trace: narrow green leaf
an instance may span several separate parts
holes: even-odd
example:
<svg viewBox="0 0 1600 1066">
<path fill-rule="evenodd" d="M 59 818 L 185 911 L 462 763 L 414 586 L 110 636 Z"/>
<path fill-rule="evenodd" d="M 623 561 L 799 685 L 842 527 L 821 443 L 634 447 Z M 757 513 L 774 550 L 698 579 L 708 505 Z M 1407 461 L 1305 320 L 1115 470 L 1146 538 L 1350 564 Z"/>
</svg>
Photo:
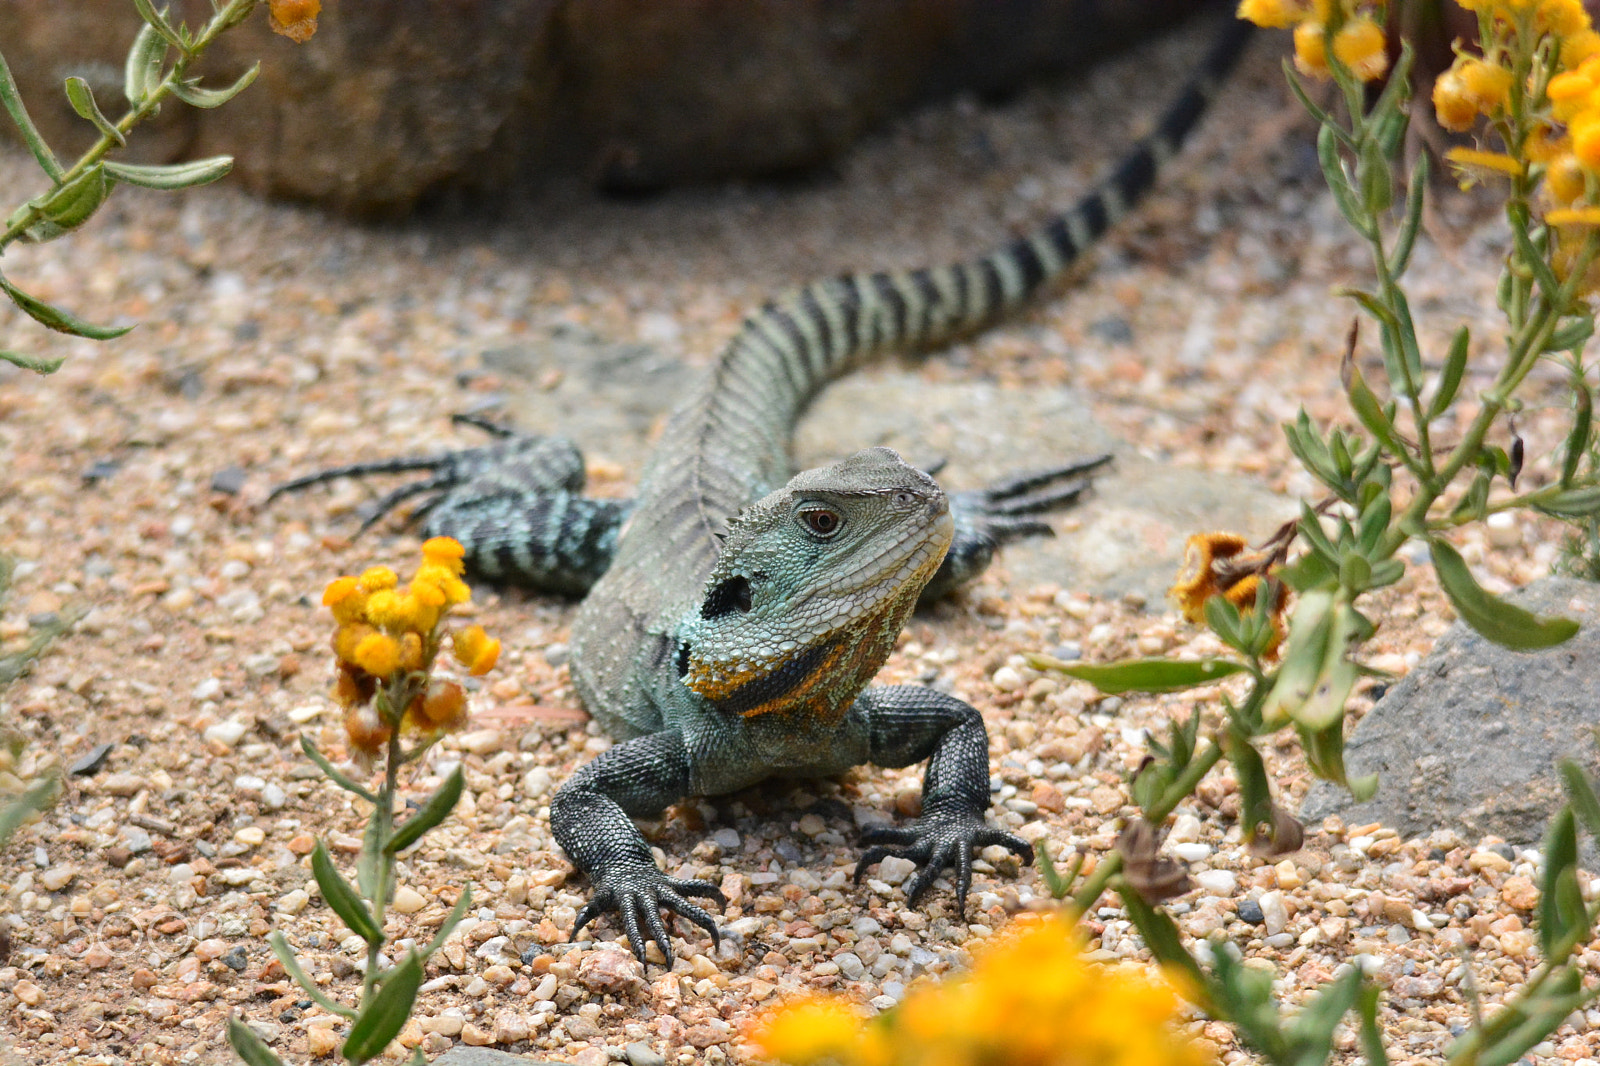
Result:
<svg viewBox="0 0 1600 1066">
<path fill-rule="evenodd" d="M 1291 617 L 1285 657 L 1272 688 L 1262 706 L 1263 721 L 1267 726 L 1276 728 L 1299 713 L 1300 709 L 1312 695 L 1322 671 L 1332 628 L 1333 593 L 1314 590 L 1302 593 Z"/>
<path fill-rule="evenodd" d="M 1531 237 L 1522 226 L 1510 226 L 1516 250 L 1513 261 L 1519 265 L 1523 266 L 1533 275 L 1545 299 L 1552 300 L 1557 299 L 1561 286 L 1545 255 L 1540 249 L 1535 246 Z"/>
<path fill-rule="evenodd" d="M 1246 669 L 1241 663 L 1218 659 L 1181 661 L 1159 658 L 1135 659 L 1107 664 L 1089 664 L 1063 661 L 1050 656 L 1035 653 L 1027 656 L 1029 663 L 1039 669 L 1052 669 L 1092 684 L 1103 693 L 1114 695 L 1130 692 L 1170 692 L 1209 684 Z"/>
<path fill-rule="evenodd" d="M 1370 557 L 1377 549 L 1392 520 L 1392 503 L 1389 495 L 1371 482 L 1367 484 L 1379 489 L 1379 493 L 1361 512 L 1357 534 L 1357 543 L 1363 554 Z"/>
<path fill-rule="evenodd" d="M 432 939 L 420 954 L 426 959 L 443 947 L 448 938 L 460 922 L 470 907 L 472 899 L 471 884 L 467 883 L 463 888 L 455 905 Z"/>
<path fill-rule="evenodd" d="M 1396 234 L 1395 245 L 1390 257 L 1390 273 L 1398 278 L 1408 267 L 1421 224 L 1425 193 L 1430 180 L 1430 164 L 1428 155 L 1424 153 L 1418 156 L 1417 164 L 1409 178 L 1405 216 Z"/>
<path fill-rule="evenodd" d="M 1341 977 L 1323 985 L 1317 993 L 1288 1024 L 1295 1044 L 1302 1053 L 1301 1062 L 1325 1063 L 1331 1055 L 1334 1030 L 1346 1013 L 1356 1005 L 1365 978 L 1359 966 L 1351 966 Z"/>
<path fill-rule="evenodd" d="M 1581 460 L 1588 453 L 1592 429 L 1593 407 L 1592 397 L 1586 381 L 1580 375 L 1572 382 L 1576 406 L 1572 428 L 1565 440 L 1561 481 L 1562 486 L 1570 486 L 1576 476 Z"/>
<path fill-rule="evenodd" d="M 1577 351 L 1594 333 L 1594 322 L 1589 316 L 1585 315 L 1570 320 L 1556 328 L 1543 348 L 1545 352 Z"/>
<path fill-rule="evenodd" d="M 1316 552 L 1307 552 L 1298 559 L 1282 568 L 1276 575 L 1292 589 L 1301 593 L 1321 588 L 1329 588 L 1336 582 L 1337 572 L 1325 558 Z"/>
<path fill-rule="evenodd" d="M 1399 439 L 1390 416 L 1366 383 L 1359 369 L 1352 365 L 1351 381 L 1347 390 L 1353 409 L 1363 425 L 1397 457 L 1407 455 L 1407 450 Z"/>
<path fill-rule="evenodd" d="M 1221 596 L 1211 596 L 1204 603 L 1204 612 L 1207 625 L 1218 637 L 1226 645 L 1242 652 L 1247 652 L 1247 643 L 1244 632 L 1243 617 L 1237 607 L 1230 601 Z"/>
<path fill-rule="evenodd" d="M 1457 394 L 1465 372 L 1470 341 L 1470 331 L 1463 325 L 1455 334 L 1445 360 L 1435 393 L 1427 411 L 1426 418 L 1431 421 L 1440 417 L 1449 409 Z"/>
<path fill-rule="evenodd" d="M 257 62 L 230 86 L 222 89 L 209 89 L 201 87 L 196 79 L 173 83 L 170 90 L 175 97 L 193 106 L 206 109 L 218 107 L 230 101 L 252 83 L 259 73 L 261 63 Z"/>
<path fill-rule="evenodd" d="M 1558 764 L 1569 803 L 1591 837 L 1600 843 L 1600 803 L 1582 768 L 1574 760 L 1562 759 Z"/>
<path fill-rule="evenodd" d="M 36 233 L 32 227 L 27 236 L 36 240 L 50 239 L 83 224 L 102 205 L 109 194 L 111 186 L 107 180 L 103 165 L 96 164 L 65 184 L 42 197 L 30 201 L 30 205 L 50 228 L 47 233 Z"/>
<path fill-rule="evenodd" d="M 122 147 L 127 143 L 126 136 L 101 111 L 93 97 L 92 90 L 86 81 L 80 77 L 68 77 L 65 83 L 65 90 L 70 103 L 78 115 L 94 124 L 99 131 Z"/>
<path fill-rule="evenodd" d="M 1469 626 L 1489 640 L 1513 650 L 1537 650 L 1557 645 L 1569 639 L 1579 631 L 1579 624 L 1569 619 L 1554 617 L 1542 617 L 1495 597 L 1478 585 L 1461 556 L 1450 544 L 1437 538 L 1430 538 L 1429 543 L 1433 564 L 1442 587 L 1459 615 Z"/>
<path fill-rule="evenodd" d="M 133 327 L 102 327 L 86 322 L 63 310 L 24 292 L 0 275 L 0 290 L 10 297 L 17 306 L 32 318 L 51 329 L 72 335 L 98 340 L 106 340 L 121 336 Z"/>
<path fill-rule="evenodd" d="M 59 182 L 65 172 L 54 154 L 39 132 L 26 109 L 4 57 L 0 54 L 0 102 L 12 119 L 39 165 L 53 182 Z"/>
<path fill-rule="evenodd" d="M 389 854 L 393 855 L 417 842 L 425 832 L 437 825 L 453 810 L 460 797 L 464 784 L 463 771 L 459 765 L 433 794 L 417 813 L 400 826 L 391 839 L 386 849 Z"/>
<path fill-rule="evenodd" d="M 1342 215 L 1358 233 L 1365 234 L 1369 228 L 1368 220 L 1364 216 L 1338 152 L 1338 141 L 1332 125 L 1325 125 L 1320 128 L 1317 143 L 1318 159 L 1327 185 Z"/>
<path fill-rule="evenodd" d="M 1375 138 L 1364 146 L 1358 161 L 1358 175 L 1361 188 L 1363 204 L 1369 216 L 1378 216 L 1388 212 L 1393 203 L 1393 186 L 1394 176 L 1389 160 L 1386 156 L 1380 138 Z"/>
<path fill-rule="evenodd" d="M 134 0 L 135 6 L 143 20 L 167 41 L 181 52 L 187 52 L 184 40 L 173 27 L 163 13 L 156 10 L 150 0 Z"/>
<path fill-rule="evenodd" d="M 312 853 L 312 871 L 325 901 L 348 927 L 370 944 L 383 944 L 384 937 L 365 901 L 335 868 L 320 838 Z"/>
<path fill-rule="evenodd" d="M 36 358 L 5 350 L 0 350 L 0 359 L 24 369 L 33 371 L 42 375 L 47 375 L 55 372 L 64 362 L 64 356 L 52 359 Z"/>
<path fill-rule="evenodd" d="M 1159 962 L 1182 971 L 1190 980 L 1190 988 L 1203 996 L 1208 984 L 1196 960 L 1183 945 L 1181 933 L 1172 918 L 1166 912 L 1147 904 L 1131 886 L 1122 883 L 1117 886 L 1125 910 L 1153 955 Z M 1205 1004 L 1196 1004 L 1205 1009 Z"/>
<path fill-rule="evenodd" d="M 292 979 L 322 1008 L 347 1018 L 354 1018 L 357 1011 L 328 997 L 319 986 L 303 969 L 294 955 L 283 933 L 275 930 L 268 935 L 269 946 L 280 963 Z"/>
<path fill-rule="evenodd" d="M 227 1039 L 233 1050 L 247 1066 L 283 1066 L 283 1062 L 240 1017 L 234 1015 L 229 1017 L 227 1028 Z"/>
<path fill-rule="evenodd" d="M 1236 725 L 1231 725 L 1225 737 L 1225 750 L 1239 785 L 1241 802 L 1240 825 L 1248 842 L 1254 840 L 1262 825 L 1270 827 L 1272 819 L 1272 799 L 1270 781 L 1261 756 L 1247 735 Z"/>
<path fill-rule="evenodd" d="M 302 750 L 319 768 L 325 775 L 339 787 L 360 796 L 373 804 L 377 802 L 377 796 L 336 769 L 327 758 L 318 751 L 307 736 L 301 734 L 300 743 Z"/>
<path fill-rule="evenodd" d="M 1552 821 L 1544 839 L 1544 860 L 1537 922 L 1542 952 L 1546 960 L 1554 962 L 1563 958 L 1588 928 L 1588 916 L 1583 904 L 1576 873 L 1577 855 L 1576 820 L 1571 805 L 1564 805 Z"/>
<path fill-rule="evenodd" d="M 1388 1066 L 1389 1060 L 1382 1041 L 1382 1032 L 1376 1016 L 1381 993 L 1376 985 L 1363 981 L 1357 1001 L 1356 1010 L 1360 1019 L 1359 1038 L 1367 1066 Z"/>
<path fill-rule="evenodd" d="M 415 951 L 407 952 L 405 959 L 383 975 L 381 986 L 370 1002 L 366 1003 L 351 1027 L 350 1033 L 342 1049 L 343 1057 L 352 1064 L 361 1064 L 380 1055 L 404 1026 L 410 1015 L 423 974 L 421 963 Z"/>
<path fill-rule="evenodd" d="M 124 73 L 124 92 L 129 104 L 136 108 L 142 106 L 149 96 L 160 83 L 169 43 L 154 26 L 146 23 L 138 32 L 127 56 Z"/>
<path fill-rule="evenodd" d="M 1371 575 L 1368 581 L 1368 589 L 1374 589 L 1386 587 L 1395 583 L 1405 574 L 1406 564 L 1400 559 L 1391 558 L 1380 561 L 1373 565 Z"/>
<path fill-rule="evenodd" d="M 1567 490 L 1540 502 L 1536 506 L 1543 512 L 1563 517 L 1587 518 L 1600 512 L 1600 484 L 1584 488 Z"/>
<path fill-rule="evenodd" d="M 107 172 L 116 180 L 130 185 L 163 190 L 173 190 L 205 185 L 220 179 L 232 169 L 234 159 L 230 156 L 217 156 L 185 163 L 165 165 L 145 165 L 110 162 L 105 164 Z"/>
</svg>

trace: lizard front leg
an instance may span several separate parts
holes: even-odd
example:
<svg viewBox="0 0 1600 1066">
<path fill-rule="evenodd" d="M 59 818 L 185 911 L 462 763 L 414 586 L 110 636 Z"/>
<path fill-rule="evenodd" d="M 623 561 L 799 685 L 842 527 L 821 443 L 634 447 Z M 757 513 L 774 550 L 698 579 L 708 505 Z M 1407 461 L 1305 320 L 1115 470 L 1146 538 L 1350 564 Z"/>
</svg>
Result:
<svg viewBox="0 0 1600 1066">
<path fill-rule="evenodd" d="M 550 822 L 557 841 L 594 887 L 594 894 L 576 917 L 573 936 L 602 912 L 620 912 L 632 949 L 642 964 L 645 960 L 646 932 L 662 949 L 668 968 L 674 963 L 669 937 L 658 910 L 664 907 L 707 929 L 715 946 L 720 942 L 719 930 L 710 914 L 684 897 L 710 898 L 725 906 L 723 894 L 708 881 L 669 878 L 656 867 L 650 849 L 630 817 L 653 817 L 689 793 L 688 754 L 680 731 L 666 730 L 617 745 L 581 768 L 557 792 L 550 805 Z"/>
<path fill-rule="evenodd" d="M 1020 838 L 990 825 L 984 817 L 989 805 L 988 738 L 982 717 L 974 707 L 952 696 L 916 685 L 867 688 L 858 699 L 856 707 L 866 712 L 870 728 L 871 762 L 895 769 L 929 758 L 924 784 L 921 816 L 911 826 L 874 829 L 863 836 L 869 846 L 856 866 L 855 879 L 859 883 L 868 867 L 890 856 L 909 858 L 922 866 L 906 890 L 907 901 L 913 905 L 946 867 L 956 867 L 958 911 L 964 911 L 972 874 L 973 849 L 997 844 L 1032 862 L 1032 848 Z"/>
</svg>

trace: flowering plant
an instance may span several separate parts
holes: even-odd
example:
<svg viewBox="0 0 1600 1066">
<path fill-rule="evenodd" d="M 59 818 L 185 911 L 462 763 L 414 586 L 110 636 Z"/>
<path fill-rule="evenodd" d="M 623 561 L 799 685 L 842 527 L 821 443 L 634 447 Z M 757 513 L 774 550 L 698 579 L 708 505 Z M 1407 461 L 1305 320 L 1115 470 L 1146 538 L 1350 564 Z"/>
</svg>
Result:
<svg viewBox="0 0 1600 1066">
<path fill-rule="evenodd" d="M 302 749 L 332 782 L 372 807 L 356 864 L 357 883 L 353 886 L 336 868 L 321 840 L 310 854 L 312 871 L 326 903 L 368 946 L 359 1006 L 353 1008 L 333 1000 L 302 970 L 282 932 L 271 933 L 269 943 L 286 972 L 323 1008 L 350 1021 L 350 1029 L 340 1052 L 354 1065 L 381 1055 L 409 1018 L 428 957 L 442 946 L 471 905 L 471 887 L 464 885 L 449 916 L 424 948 L 409 947 L 399 962 L 385 962 L 385 909 L 393 897 L 395 859 L 453 811 L 465 784 L 458 766 L 410 818 L 396 826 L 394 818 L 401 768 L 420 759 L 440 737 L 463 727 L 467 720 L 466 693 L 460 684 L 432 676 L 447 635 L 445 624 L 450 608 L 470 600 L 470 589 L 463 580 L 463 547 L 451 538 L 437 537 L 423 543 L 421 564 L 409 585 L 402 586 L 392 570 L 377 566 L 356 577 L 340 577 L 328 585 L 322 600 L 338 623 L 332 642 L 338 669 L 334 695 L 344 710 L 344 732 L 356 764 L 370 769 L 374 760 L 382 758 L 383 782 L 374 792 L 338 769 L 303 736 Z M 498 660 L 500 643 L 475 624 L 448 637 L 455 657 L 473 676 L 488 673 Z M 229 1022 L 229 1042 L 249 1066 L 281 1066 L 280 1060 L 240 1018 Z"/>
</svg>

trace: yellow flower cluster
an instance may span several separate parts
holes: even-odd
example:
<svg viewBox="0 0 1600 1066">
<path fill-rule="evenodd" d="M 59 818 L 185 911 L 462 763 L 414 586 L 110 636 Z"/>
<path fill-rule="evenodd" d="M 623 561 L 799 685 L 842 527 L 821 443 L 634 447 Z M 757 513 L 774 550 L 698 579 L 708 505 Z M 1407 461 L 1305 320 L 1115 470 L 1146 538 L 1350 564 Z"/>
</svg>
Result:
<svg viewBox="0 0 1600 1066">
<path fill-rule="evenodd" d="M 407 731 L 430 734 L 452 731 L 466 723 L 466 695 L 458 684 L 429 678 L 441 641 L 440 625 L 451 607 L 468 601 L 472 592 L 463 579 L 463 547 L 451 538 L 436 537 L 422 544 L 423 561 L 409 585 L 401 586 L 396 573 L 385 567 L 373 567 L 357 577 L 339 577 L 327 586 L 321 602 L 330 608 L 338 625 L 332 641 L 339 669 L 334 695 L 346 709 L 345 727 L 353 748 L 371 756 L 381 751 L 398 723 Z M 457 659 L 475 676 L 487 673 L 498 660 L 500 643 L 475 625 L 452 635 L 452 649 Z M 382 687 L 393 686 L 392 696 L 404 693 L 404 706 L 373 705 Z"/>
<path fill-rule="evenodd" d="M 979 950 L 968 974 L 939 983 L 929 983 L 913 988 L 899 1007 L 869 1021 L 858 1008 L 835 998 L 812 998 L 782 1006 L 764 1016 L 748 1034 L 760 1055 L 795 1066 L 826 1063 L 854 1066 L 975 1066 L 991 1063 L 1026 1066 L 1198 1066 L 1215 1061 L 1204 1048 L 1179 1033 L 1185 1007 L 1170 986 L 1129 965 L 1107 966 L 1086 959 L 1074 925 L 1060 915 L 1023 915 L 1013 929 Z"/>
<path fill-rule="evenodd" d="M 1330 74 L 1329 52 L 1363 82 L 1381 78 L 1388 68 L 1387 40 L 1383 29 L 1373 14 L 1374 4 L 1366 0 L 1239 0 L 1237 17 L 1266 28 L 1293 28 L 1296 67 L 1309 76 L 1326 79 Z"/>
</svg>

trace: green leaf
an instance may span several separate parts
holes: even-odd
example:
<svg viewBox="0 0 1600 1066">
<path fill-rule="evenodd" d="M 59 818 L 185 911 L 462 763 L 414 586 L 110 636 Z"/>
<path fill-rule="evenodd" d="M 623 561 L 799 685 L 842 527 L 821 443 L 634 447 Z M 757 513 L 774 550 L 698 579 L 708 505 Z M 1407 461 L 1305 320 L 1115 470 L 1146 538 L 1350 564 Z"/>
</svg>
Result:
<svg viewBox="0 0 1600 1066">
<path fill-rule="evenodd" d="M 49 227 L 46 232 L 39 233 L 31 226 L 27 236 L 36 240 L 48 240 L 80 225 L 93 215 L 109 195 L 111 186 L 107 180 L 103 165 L 97 163 L 73 179 L 44 196 L 31 201 L 29 205 Z"/>
<path fill-rule="evenodd" d="M 97 340 L 106 340 L 121 336 L 133 327 L 103 327 L 90 324 L 63 310 L 24 292 L 0 275 L 0 291 L 4 291 L 22 311 L 40 323 L 56 331 Z"/>
<path fill-rule="evenodd" d="M 64 362 L 64 357 L 50 359 L 36 358 L 5 350 L 0 350 L 0 359 L 24 369 L 33 371 L 42 375 L 47 375 L 55 372 Z"/>
<path fill-rule="evenodd" d="M 1531 237 L 1524 227 L 1512 224 L 1511 229 L 1516 251 L 1512 258 L 1513 264 L 1524 268 L 1533 275 L 1545 299 L 1553 301 L 1557 299 L 1561 288 L 1560 283 L 1542 250 L 1536 247 Z"/>
<path fill-rule="evenodd" d="M 1404 218 L 1395 236 L 1395 246 L 1390 258 L 1390 273 L 1398 278 L 1408 267 L 1421 224 L 1425 193 L 1429 183 L 1430 165 L 1428 156 L 1424 153 L 1418 156 L 1417 163 L 1408 180 L 1406 208 Z"/>
<path fill-rule="evenodd" d="M 381 945 L 385 939 L 366 902 L 335 868 L 320 838 L 312 852 L 312 871 L 325 901 L 348 927 L 370 944 Z"/>
<path fill-rule="evenodd" d="M 1354 411 L 1364 426 L 1397 458 L 1407 453 L 1395 430 L 1390 413 L 1386 411 L 1365 381 L 1359 369 L 1352 362 L 1350 381 L 1347 391 Z"/>
<path fill-rule="evenodd" d="M 1394 558 L 1382 560 L 1373 565 L 1371 574 L 1367 586 L 1369 590 L 1386 587 L 1395 583 L 1404 575 L 1406 568 L 1404 561 Z"/>
<path fill-rule="evenodd" d="M 1203 995 L 1207 987 L 1205 977 L 1194 957 L 1183 946 L 1181 933 L 1173 920 L 1165 911 L 1151 906 L 1130 886 L 1120 883 L 1117 890 L 1129 918 L 1133 922 L 1152 954 L 1159 962 L 1182 971 L 1189 979 L 1190 989 Z M 1205 1004 L 1196 1005 L 1206 1009 Z"/>
<path fill-rule="evenodd" d="M 366 826 L 356 864 L 357 882 L 364 896 L 371 898 L 379 893 L 379 877 L 384 870 L 388 870 L 388 878 L 391 884 L 393 880 L 393 866 L 383 861 L 381 832 L 378 817 L 370 817 Z M 383 885 L 384 897 L 389 899 L 388 885 Z"/>
<path fill-rule="evenodd" d="M 1580 375 L 1572 382 L 1576 406 L 1572 428 L 1565 440 L 1561 486 L 1570 486 L 1576 476 L 1580 462 L 1589 450 L 1592 426 L 1593 408 L 1592 396 L 1585 380 Z"/>
<path fill-rule="evenodd" d="M 275 930 L 268 935 L 269 946 L 286 972 L 317 1004 L 329 1011 L 347 1018 L 354 1018 L 357 1011 L 328 997 L 314 980 L 307 975 L 292 952 L 283 933 Z"/>
<path fill-rule="evenodd" d="M 1036 858 L 1040 871 L 1041 879 L 1052 898 L 1059 900 L 1065 898 L 1071 893 L 1073 885 L 1084 862 L 1084 854 L 1079 852 L 1075 854 L 1065 873 L 1059 871 L 1049 853 L 1047 841 L 1041 840 L 1036 850 Z"/>
<path fill-rule="evenodd" d="M 101 111 L 93 97 L 92 90 L 86 81 L 80 77 L 68 77 L 65 83 L 65 91 L 72 106 L 78 115 L 94 124 L 104 136 L 108 137 L 121 146 L 126 146 L 126 137 Z"/>
<path fill-rule="evenodd" d="M 1585 315 L 1567 321 L 1555 329 L 1543 348 L 1545 352 L 1578 351 L 1594 332 L 1594 322 L 1589 316 Z"/>
<path fill-rule="evenodd" d="M 1318 159 L 1327 185 L 1342 215 L 1358 233 L 1366 234 L 1370 227 L 1339 156 L 1337 136 L 1334 132 L 1334 125 L 1323 125 L 1319 130 L 1317 143 Z"/>
<path fill-rule="evenodd" d="M 36 160 L 52 182 L 59 182 L 64 174 L 64 170 L 33 122 L 26 109 L 4 57 L 0 54 L 0 103 L 11 117 Z"/>
<path fill-rule="evenodd" d="M 1037 668 L 1057 670 L 1077 679 L 1087 681 L 1106 694 L 1117 695 L 1128 692 L 1171 692 L 1213 683 L 1245 669 L 1242 664 L 1228 660 L 1212 659 L 1182 661 L 1159 658 L 1135 659 L 1107 664 L 1091 664 L 1068 662 L 1046 655 L 1034 653 L 1027 656 L 1029 663 Z"/>
<path fill-rule="evenodd" d="M 1557 516 L 1583 518 L 1600 513 L 1600 484 L 1583 488 L 1573 489 L 1559 493 L 1536 504 L 1538 510 Z"/>
<path fill-rule="evenodd" d="M 452 910 L 421 954 L 425 960 L 440 949 L 465 915 L 471 904 L 472 898 L 470 881 L 463 888 Z"/>
<path fill-rule="evenodd" d="M 234 1051 L 247 1066 L 283 1066 L 283 1062 L 239 1016 L 229 1016 L 227 1028 L 227 1039 Z"/>
<path fill-rule="evenodd" d="M 197 79 L 192 79 L 181 82 L 174 82 L 170 89 L 173 95 L 192 106 L 208 109 L 220 106 L 231 100 L 251 84 L 259 74 L 261 63 L 257 62 L 230 86 L 222 89 L 208 89 L 200 86 Z"/>
<path fill-rule="evenodd" d="M 1358 160 L 1358 171 L 1363 203 L 1369 216 L 1378 216 L 1387 212 L 1393 204 L 1393 170 L 1378 137 L 1364 144 Z"/>
<path fill-rule="evenodd" d="M 463 771 L 459 765 L 415 815 L 398 828 L 385 850 L 392 855 L 417 842 L 425 832 L 437 825 L 452 811 L 459 799 L 464 785 Z"/>
<path fill-rule="evenodd" d="M 166 165 L 145 165 L 109 162 L 104 165 L 113 178 L 126 184 L 161 190 L 173 190 L 205 185 L 224 177 L 232 168 L 234 160 L 232 156 L 216 156 L 190 162 Z"/>
<path fill-rule="evenodd" d="M 1262 715 L 1265 725 L 1275 728 L 1296 715 L 1312 694 L 1320 677 L 1332 629 L 1333 593 L 1321 590 L 1302 592 L 1291 618 L 1285 656 L 1272 689 L 1263 703 Z"/>
<path fill-rule="evenodd" d="M 1272 820 L 1272 799 L 1270 783 L 1262 758 L 1247 735 L 1236 725 L 1231 725 L 1225 736 L 1225 749 L 1239 785 L 1241 802 L 1240 825 L 1248 842 L 1253 841 L 1263 824 L 1270 827 Z"/>
<path fill-rule="evenodd" d="M 157 12 L 150 0 L 134 0 L 134 5 L 145 22 L 167 41 L 181 52 L 187 51 L 184 40 L 172 26 L 165 16 L 165 12 Z"/>
<path fill-rule="evenodd" d="M 339 771 L 317 750 L 308 737 L 302 734 L 300 744 L 302 750 L 319 768 L 328 778 L 339 787 L 360 796 L 373 804 L 377 804 L 377 796 Z"/>
<path fill-rule="evenodd" d="M 1577 878 L 1577 843 L 1576 822 L 1572 807 L 1565 804 L 1552 821 L 1544 839 L 1544 862 L 1538 911 L 1538 928 L 1542 952 L 1548 962 L 1562 961 L 1588 930 L 1589 920 Z"/>
<path fill-rule="evenodd" d="M 1593 840 L 1600 841 L 1600 801 L 1581 767 L 1573 760 L 1561 759 L 1558 766 L 1569 803 Z"/>
<path fill-rule="evenodd" d="M 1435 393 L 1427 411 L 1426 417 L 1430 422 L 1446 412 L 1456 397 L 1466 369 L 1470 337 L 1470 332 L 1466 326 L 1462 326 L 1455 335 L 1444 363 Z"/>
<path fill-rule="evenodd" d="M 1368 1066 L 1388 1066 L 1389 1059 L 1382 1042 L 1382 1033 L 1377 1017 L 1380 994 L 1376 985 L 1363 981 L 1357 1001 L 1356 1010 L 1360 1019 L 1359 1035 L 1362 1051 Z"/>
<path fill-rule="evenodd" d="M 403 961 L 382 975 L 379 990 L 361 1010 L 342 1049 L 343 1056 L 352 1064 L 361 1064 L 380 1055 L 403 1027 L 410 1016 L 423 975 L 421 964 L 416 951 L 409 951 Z"/>
<path fill-rule="evenodd" d="M 141 107 L 161 81 L 169 43 L 155 27 L 146 22 L 137 34 L 126 59 L 124 75 L 124 92 L 129 104 L 136 108 Z"/>
<path fill-rule="evenodd" d="M 1441 585 L 1457 612 L 1468 625 L 1489 640 L 1513 650 L 1537 650 L 1557 645 L 1569 639 L 1579 631 L 1579 624 L 1569 619 L 1539 616 L 1495 597 L 1478 585 L 1461 556 L 1450 544 L 1437 538 L 1430 538 L 1429 542 L 1433 563 Z"/>
<path fill-rule="evenodd" d="M 1311 730 L 1322 730 L 1342 720 L 1347 700 L 1358 676 L 1358 670 L 1349 653 L 1354 629 L 1351 609 L 1345 601 L 1339 600 L 1334 604 L 1329 633 L 1320 670 L 1308 698 L 1299 707 L 1288 712 L 1293 720 Z"/>
<path fill-rule="evenodd" d="M 1218 637 L 1226 645 L 1242 652 L 1248 651 L 1242 616 L 1240 611 L 1232 602 L 1221 596 L 1212 596 L 1204 601 L 1204 612 L 1207 625 Z"/>
</svg>

